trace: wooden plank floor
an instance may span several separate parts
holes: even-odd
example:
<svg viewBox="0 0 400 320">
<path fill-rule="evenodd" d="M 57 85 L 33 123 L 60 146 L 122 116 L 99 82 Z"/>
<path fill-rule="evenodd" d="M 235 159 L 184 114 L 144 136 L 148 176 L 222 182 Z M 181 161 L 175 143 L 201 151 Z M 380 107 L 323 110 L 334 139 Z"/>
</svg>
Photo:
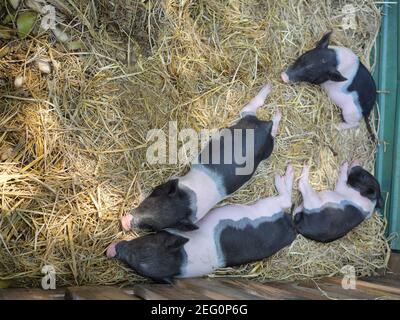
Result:
<svg viewBox="0 0 400 320">
<path fill-rule="evenodd" d="M 327 278 L 316 281 L 276 282 L 261 283 L 249 280 L 229 278 L 205 279 L 201 278 L 178 280 L 172 285 L 158 284 L 139 284 L 129 288 L 121 288 L 110 286 L 91 286 L 60 288 L 48 291 L 37 289 L 0 289 L 0 300 L 11 300 L 43 299 L 54 300 L 61 299 L 84 300 L 137 300 L 141 299 L 152 300 L 165 300 L 169 299 L 180 300 L 291 300 L 295 299 L 308 300 L 349 299 L 391 299 L 400 300 L 400 274 L 387 274 L 386 276 L 380 277 L 361 278 L 356 281 L 356 289 L 343 289 L 341 285 L 342 278 L 337 277 Z"/>
</svg>

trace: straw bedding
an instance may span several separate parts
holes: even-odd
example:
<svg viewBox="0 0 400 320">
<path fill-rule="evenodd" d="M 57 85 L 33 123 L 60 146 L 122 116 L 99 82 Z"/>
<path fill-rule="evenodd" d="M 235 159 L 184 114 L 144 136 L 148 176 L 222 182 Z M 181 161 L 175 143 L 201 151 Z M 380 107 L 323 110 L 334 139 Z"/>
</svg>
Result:
<svg viewBox="0 0 400 320">
<path fill-rule="evenodd" d="M 41 267 L 50 264 L 56 268 L 58 285 L 131 283 L 144 280 L 122 265 L 105 257 L 105 249 L 112 240 L 134 238 L 138 233 L 121 231 L 119 218 L 140 202 L 151 189 L 171 176 L 186 173 L 188 163 L 149 165 L 146 161 L 146 149 L 153 142 L 145 140 L 148 129 L 161 128 L 167 133 L 169 121 L 177 121 L 178 128 L 209 129 L 227 126 L 237 119 L 239 111 L 268 78 L 273 82 L 273 90 L 259 116 L 267 120 L 279 107 L 283 115 L 273 155 L 262 163 L 251 181 L 223 203 L 251 203 L 259 198 L 276 194 L 273 184 L 273 173 L 282 173 L 289 161 L 295 167 L 297 179 L 304 162 L 311 162 L 310 182 L 317 191 L 334 187 L 340 163 L 359 157 L 368 170 L 373 170 L 375 147 L 369 139 L 363 122 L 358 129 L 339 132 L 334 127 L 340 120 L 340 113 L 319 87 L 303 84 L 288 86 L 278 81 L 280 72 L 301 53 L 311 48 L 324 32 L 334 29 L 333 44 L 351 47 L 369 67 L 369 55 L 379 28 L 380 14 L 372 1 L 241 1 L 105 1 L 47 0 L 56 7 L 58 23 L 73 42 L 83 45 L 79 50 L 57 40 L 49 31 L 40 31 L 24 40 L 2 42 L 9 52 L 0 59 L 0 145 L 1 149 L 0 176 L 1 209 L 0 222 L 0 279 L 14 286 L 39 286 L 41 277 Z M 319 244 L 299 236 L 292 244 L 269 259 L 239 267 L 219 270 L 213 276 L 253 277 L 261 281 L 269 279 L 289 280 L 335 275 L 347 264 L 354 266 L 358 275 L 370 275 L 387 264 L 388 248 L 384 233 L 385 222 L 376 214 L 344 238 L 329 244 Z M 342 6 L 349 3 L 356 8 L 357 29 L 341 30 Z M 52 69 L 49 75 L 41 73 L 32 61 L 39 57 L 49 59 Z M 26 79 L 21 89 L 13 86 L 14 78 L 22 74 Z M 301 201 L 296 179 L 293 199 L 296 205 Z"/>
</svg>

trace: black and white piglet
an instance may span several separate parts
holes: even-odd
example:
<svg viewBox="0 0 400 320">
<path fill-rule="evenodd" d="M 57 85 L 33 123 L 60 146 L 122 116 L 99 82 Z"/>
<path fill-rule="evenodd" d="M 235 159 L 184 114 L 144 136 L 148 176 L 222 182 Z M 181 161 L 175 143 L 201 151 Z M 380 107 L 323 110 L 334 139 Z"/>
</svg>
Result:
<svg viewBox="0 0 400 320">
<path fill-rule="evenodd" d="M 121 241 L 110 245 L 107 250 L 107 257 L 116 258 L 127 264 L 139 274 L 163 282 L 169 282 L 174 277 L 182 278 L 202 276 L 210 273 L 220 267 L 234 266 L 259 260 L 270 256 L 293 242 L 297 234 L 293 226 L 291 215 L 284 212 L 291 207 L 292 188 L 294 176 L 293 168 L 289 165 L 284 176 L 275 175 L 275 185 L 279 195 L 259 200 L 251 205 L 228 205 L 214 209 L 198 223 L 199 229 L 187 232 L 181 232 L 177 230 L 167 230 L 137 238 L 130 241 Z"/>
<path fill-rule="evenodd" d="M 299 181 L 299 189 L 303 198 L 303 203 L 294 211 L 294 224 L 297 231 L 307 238 L 321 242 L 330 242 L 339 238 L 345 235 L 365 219 L 370 217 L 374 211 L 375 207 L 380 208 L 383 206 L 383 200 L 381 195 L 379 183 L 373 176 L 359 165 L 358 161 L 353 161 L 349 167 L 347 162 L 342 165 L 335 189 L 334 191 L 323 191 L 318 193 L 314 191 L 309 183 L 309 166 L 304 166 L 302 175 Z"/>
<path fill-rule="evenodd" d="M 339 130 L 347 129 L 357 127 L 361 119 L 364 118 L 368 130 L 373 141 L 375 140 L 368 119 L 372 109 L 376 101 L 376 88 L 375 83 L 368 69 L 361 63 L 359 59 L 349 48 L 329 45 L 330 32 L 323 36 L 314 49 L 308 51 L 303 54 L 284 72 L 280 76 L 285 83 L 294 82 L 305 82 L 320 85 L 324 88 L 334 103 L 341 109 L 344 122 L 338 125 Z"/>
<path fill-rule="evenodd" d="M 235 125 L 219 131 L 219 135 L 214 136 L 200 153 L 197 163 L 192 165 L 190 170 L 186 175 L 170 180 L 163 184 L 156 187 L 152 192 L 132 213 L 122 217 L 121 221 L 124 231 L 133 228 L 159 230 L 167 228 L 173 228 L 185 231 L 197 229 L 195 223 L 220 201 L 243 186 L 252 176 L 261 161 L 268 158 L 273 151 L 274 141 L 281 115 L 279 111 L 274 115 L 272 121 L 262 121 L 256 117 L 256 110 L 263 105 L 265 100 L 271 89 L 271 84 L 267 83 L 260 91 L 241 111 L 241 118 Z M 220 158 L 214 157 L 218 153 Z"/>
</svg>

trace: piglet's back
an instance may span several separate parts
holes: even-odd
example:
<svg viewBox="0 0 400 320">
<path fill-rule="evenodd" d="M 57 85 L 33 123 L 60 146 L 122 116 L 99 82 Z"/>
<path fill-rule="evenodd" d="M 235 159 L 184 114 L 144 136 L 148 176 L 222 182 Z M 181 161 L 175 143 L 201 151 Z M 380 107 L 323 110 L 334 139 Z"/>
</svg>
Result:
<svg viewBox="0 0 400 320">
<path fill-rule="evenodd" d="M 264 217 L 253 220 L 244 217 L 240 222 L 229 220 L 222 220 L 216 229 L 215 234 L 217 246 L 217 251 L 223 266 L 234 266 L 259 260 L 269 257 L 281 249 L 291 244 L 295 239 L 297 234 L 295 228 L 293 227 L 291 215 L 284 212 L 280 212 L 270 217 Z"/>
<path fill-rule="evenodd" d="M 316 241 L 325 243 L 333 241 L 344 236 L 363 221 L 367 217 L 369 213 L 365 212 L 351 204 L 346 204 L 342 206 L 338 206 L 337 204 L 328 204 L 322 208 L 311 210 L 304 210 L 294 215 L 294 225 L 298 233 L 303 235 L 305 237 Z"/>
</svg>

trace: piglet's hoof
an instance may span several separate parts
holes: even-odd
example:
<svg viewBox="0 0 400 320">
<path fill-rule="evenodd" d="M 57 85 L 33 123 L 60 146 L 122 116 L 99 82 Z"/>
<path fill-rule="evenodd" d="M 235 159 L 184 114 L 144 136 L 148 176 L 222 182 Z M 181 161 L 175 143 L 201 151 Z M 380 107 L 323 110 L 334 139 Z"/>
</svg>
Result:
<svg viewBox="0 0 400 320">
<path fill-rule="evenodd" d="M 282 114 L 280 110 L 278 108 L 277 111 L 273 114 L 272 121 L 275 122 L 279 123 L 282 117 Z"/>
<path fill-rule="evenodd" d="M 124 231 L 129 231 L 131 228 L 131 223 L 133 218 L 131 214 L 130 214 L 123 216 L 121 219 L 121 224 Z"/>
</svg>

